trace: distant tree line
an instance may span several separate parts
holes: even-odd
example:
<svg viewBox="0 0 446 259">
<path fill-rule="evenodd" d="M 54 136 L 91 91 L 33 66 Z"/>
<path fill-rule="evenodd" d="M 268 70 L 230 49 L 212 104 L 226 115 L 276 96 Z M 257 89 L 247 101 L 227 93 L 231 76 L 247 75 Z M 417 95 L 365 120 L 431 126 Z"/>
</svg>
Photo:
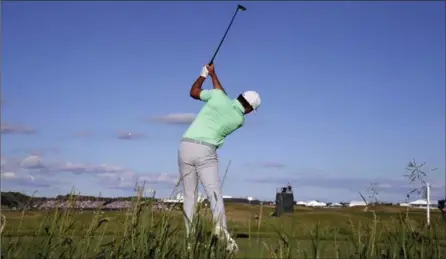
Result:
<svg viewBox="0 0 446 259">
<path fill-rule="evenodd" d="M 1 192 L 1 206 L 4 207 L 12 208 L 14 207 L 18 208 L 22 208 L 29 202 L 31 197 L 19 192 Z"/>
</svg>

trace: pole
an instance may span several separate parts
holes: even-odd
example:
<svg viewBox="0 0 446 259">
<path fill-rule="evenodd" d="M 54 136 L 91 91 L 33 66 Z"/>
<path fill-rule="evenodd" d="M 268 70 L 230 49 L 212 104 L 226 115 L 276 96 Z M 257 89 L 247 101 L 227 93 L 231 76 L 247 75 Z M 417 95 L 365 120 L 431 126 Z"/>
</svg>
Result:
<svg viewBox="0 0 446 259">
<path fill-rule="evenodd" d="M 427 224 L 429 227 L 430 223 L 430 207 L 431 203 L 430 198 L 430 187 L 429 183 L 426 183 L 426 196 L 427 206 L 426 210 L 427 214 L 426 213 L 427 219 Z"/>
</svg>

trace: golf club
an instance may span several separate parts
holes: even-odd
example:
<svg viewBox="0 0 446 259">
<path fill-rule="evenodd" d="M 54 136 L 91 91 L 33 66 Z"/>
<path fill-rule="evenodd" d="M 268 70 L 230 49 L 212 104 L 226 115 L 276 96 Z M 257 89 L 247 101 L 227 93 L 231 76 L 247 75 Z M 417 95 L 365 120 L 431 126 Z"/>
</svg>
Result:
<svg viewBox="0 0 446 259">
<path fill-rule="evenodd" d="M 231 160 L 230 160 L 226 168 L 225 173 L 223 177 L 223 179 L 220 187 L 222 188 L 227 174 L 230 166 L 231 164 Z"/>
<path fill-rule="evenodd" d="M 223 37 L 220 42 L 211 60 L 208 65 L 212 65 L 215 58 L 226 36 L 228 32 L 231 27 L 234 20 L 239 10 L 241 11 L 245 11 L 247 10 L 244 6 L 240 5 L 238 5 L 236 10 L 230 22 L 228 27 L 225 32 Z"/>
</svg>

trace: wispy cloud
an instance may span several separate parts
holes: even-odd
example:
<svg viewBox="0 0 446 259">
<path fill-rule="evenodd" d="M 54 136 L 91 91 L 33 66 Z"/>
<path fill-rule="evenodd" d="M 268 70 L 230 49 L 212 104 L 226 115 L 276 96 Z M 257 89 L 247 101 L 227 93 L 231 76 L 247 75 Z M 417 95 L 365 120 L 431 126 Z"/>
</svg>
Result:
<svg viewBox="0 0 446 259">
<path fill-rule="evenodd" d="M 279 169 L 284 168 L 287 166 L 283 163 L 277 162 L 265 162 L 261 164 L 262 167 L 267 168 L 274 168 Z"/>
<path fill-rule="evenodd" d="M 278 169 L 282 169 L 286 167 L 286 164 L 279 162 L 269 161 L 265 161 L 267 162 L 249 162 L 244 164 L 245 166 L 255 168 L 263 168 Z"/>
<path fill-rule="evenodd" d="M 50 154 L 59 154 L 62 152 L 61 148 L 57 147 L 49 147 L 33 148 L 15 147 L 17 148 L 8 149 L 8 154 L 11 155 L 18 155 L 22 156 L 29 155 L 36 155 L 41 157 L 42 156 Z M 28 143 L 24 143 L 25 145 Z"/>
<path fill-rule="evenodd" d="M 24 187 L 37 188 L 47 188 L 51 186 L 55 182 L 51 182 L 47 180 L 44 180 L 38 177 L 36 177 L 30 174 L 25 173 L 18 173 L 9 171 L 7 172 L 2 172 L 0 173 L 2 181 L 3 182 L 8 184 L 8 185 Z"/>
<path fill-rule="evenodd" d="M 98 165 L 67 162 L 61 162 L 57 163 L 53 163 L 44 166 L 47 170 L 46 172 L 50 173 L 65 172 L 71 173 L 79 175 L 82 174 L 99 175 L 108 173 L 110 174 L 114 174 L 118 175 L 127 171 L 123 168 L 118 166 L 104 164 Z"/>
<path fill-rule="evenodd" d="M 178 182 L 179 178 L 177 174 L 156 173 L 158 174 L 140 174 L 128 175 L 128 177 L 120 177 L 118 181 L 113 181 L 114 178 L 116 180 L 116 176 L 112 176 L 108 175 L 108 176 L 103 175 L 100 177 L 104 177 L 108 179 L 111 186 L 111 188 L 131 191 L 135 187 L 135 183 L 148 185 L 151 186 L 155 185 L 159 189 L 167 188 L 171 189 Z"/>
<path fill-rule="evenodd" d="M 1 172 L 15 171 L 20 168 L 21 159 L 11 158 L 1 157 Z"/>
<path fill-rule="evenodd" d="M 35 155 L 40 157 L 46 154 L 52 154 L 50 153 L 57 154 L 61 153 L 61 149 L 57 147 L 47 147 L 49 148 L 45 148 L 33 149 L 28 152 L 31 155 Z"/>
<path fill-rule="evenodd" d="M 36 130 L 32 128 L 27 127 L 20 125 L 14 125 L 6 123 L 2 123 L 1 126 L 1 133 L 4 134 L 32 134 L 36 133 Z"/>
<path fill-rule="evenodd" d="M 89 137 L 93 135 L 91 131 L 83 130 L 84 131 L 79 131 L 75 132 L 72 136 L 75 138 L 78 138 Z"/>
<path fill-rule="evenodd" d="M 185 125 L 192 123 L 195 118 L 196 114 L 192 113 L 174 113 L 166 115 L 154 117 L 150 119 L 150 121 L 159 123 L 172 124 L 187 124 Z"/>
<path fill-rule="evenodd" d="M 116 137 L 117 138 L 123 140 L 136 140 L 143 139 L 145 136 L 145 134 L 132 132 L 119 132 Z"/>
</svg>

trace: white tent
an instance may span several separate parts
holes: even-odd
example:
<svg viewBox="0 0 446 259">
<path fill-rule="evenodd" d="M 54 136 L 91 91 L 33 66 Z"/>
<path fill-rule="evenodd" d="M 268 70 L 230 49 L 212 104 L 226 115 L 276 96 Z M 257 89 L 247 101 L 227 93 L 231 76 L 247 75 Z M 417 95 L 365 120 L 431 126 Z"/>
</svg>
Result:
<svg viewBox="0 0 446 259">
<path fill-rule="evenodd" d="M 296 205 L 301 206 L 306 206 L 307 205 L 306 202 L 302 201 L 298 201 L 297 203 L 296 201 Z"/>
<path fill-rule="evenodd" d="M 337 203 L 333 203 L 329 206 L 334 207 L 342 207 L 342 204 L 335 202 Z"/>
<path fill-rule="evenodd" d="M 313 207 L 323 207 L 327 206 L 327 204 L 323 202 L 318 202 L 320 201 L 312 200 L 314 201 L 309 201 L 306 205 L 306 206 Z"/>
<path fill-rule="evenodd" d="M 367 206 L 367 204 L 363 201 L 352 201 L 349 203 L 349 207 L 362 206 Z"/>
<path fill-rule="evenodd" d="M 411 207 L 426 208 L 428 207 L 428 203 L 427 200 L 423 199 L 420 199 L 409 203 L 410 208 Z M 431 207 L 436 207 L 436 205 L 431 203 L 430 206 Z"/>
<path fill-rule="evenodd" d="M 415 206 L 419 205 L 418 206 L 422 205 L 420 206 L 427 206 L 427 201 L 422 199 L 420 199 L 409 203 L 409 205 Z"/>
</svg>

